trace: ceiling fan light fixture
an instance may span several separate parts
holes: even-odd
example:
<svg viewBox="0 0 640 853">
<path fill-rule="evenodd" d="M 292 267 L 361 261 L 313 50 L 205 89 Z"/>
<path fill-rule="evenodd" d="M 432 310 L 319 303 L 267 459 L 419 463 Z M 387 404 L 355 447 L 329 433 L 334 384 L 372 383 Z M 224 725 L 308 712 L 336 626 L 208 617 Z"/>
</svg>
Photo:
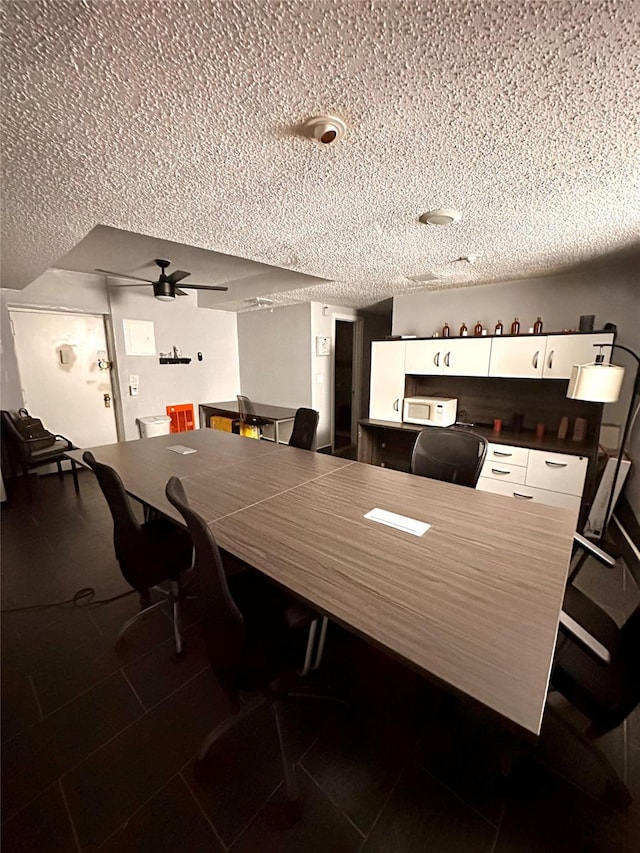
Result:
<svg viewBox="0 0 640 853">
<path fill-rule="evenodd" d="M 430 225 L 448 225 L 460 221 L 462 217 L 460 211 L 454 209 L 438 208 L 424 213 L 418 218 L 420 223 Z"/>
<path fill-rule="evenodd" d="M 173 301 L 174 297 L 169 295 L 163 294 L 155 294 L 155 298 L 159 300 L 160 301 L 169 302 Z"/>
</svg>

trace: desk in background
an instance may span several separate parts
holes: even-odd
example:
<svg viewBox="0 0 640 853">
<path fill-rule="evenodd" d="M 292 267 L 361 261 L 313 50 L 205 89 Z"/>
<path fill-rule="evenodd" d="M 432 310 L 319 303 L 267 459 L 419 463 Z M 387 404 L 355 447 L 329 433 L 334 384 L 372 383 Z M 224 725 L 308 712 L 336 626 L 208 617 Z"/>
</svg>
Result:
<svg viewBox="0 0 640 853">
<path fill-rule="evenodd" d="M 413 666 L 485 704 L 526 731 L 539 734 L 576 523 L 576 512 L 509 498 L 272 443 L 257 442 L 219 431 L 204 429 L 180 436 L 181 442 L 199 451 L 183 457 L 168 450 L 176 436 L 162 436 L 91 449 L 97 459 L 118 469 L 128 493 L 176 519 L 163 491 L 170 474 L 179 476 L 195 509 L 207 520 L 221 546 L 336 621 L 385 648 Z M 421 538 L 362 518 L 374 506 L 432 524 Z"/>
<path fill-rule="evenodd" d="M 296 409 L 252 402 L 255 416 L 264 424 L 273 424 L 274 432 L 274 441 L 278 444 L 280 440 L 279 431 L 279 425 L 288 422 L 293 422 L 296 413 Z M 210 427 L 210 417 L 215 416 L 220 416 L 232 419 L 238 419 L 240 415 L 239 407 L 237 401 L 224 401 L 226 402 L 203 403 L 199 404 L 200 427 Z"/>
</svg>

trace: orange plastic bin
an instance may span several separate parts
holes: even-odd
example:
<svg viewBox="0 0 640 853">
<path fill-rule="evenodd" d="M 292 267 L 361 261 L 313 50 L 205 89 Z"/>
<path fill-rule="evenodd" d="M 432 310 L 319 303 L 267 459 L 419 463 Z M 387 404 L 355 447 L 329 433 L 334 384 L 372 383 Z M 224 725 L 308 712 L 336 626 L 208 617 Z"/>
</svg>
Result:
<svg viewBox="0 0 640 853">
<path fill-rule="evenodd" d="M 170 433 L 178 433 L 195 429 L 194 408 L 194 404 L 177 404 L 166 407 L 166 414 L 171 418 Z"/>
</svg>

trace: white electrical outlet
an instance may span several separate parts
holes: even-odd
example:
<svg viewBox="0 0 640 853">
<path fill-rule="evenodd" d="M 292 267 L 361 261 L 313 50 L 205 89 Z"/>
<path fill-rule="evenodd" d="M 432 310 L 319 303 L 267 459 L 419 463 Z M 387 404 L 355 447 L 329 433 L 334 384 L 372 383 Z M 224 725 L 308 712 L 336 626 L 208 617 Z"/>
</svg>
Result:
<svg viewBox="0 0 640 853">
<path fill-rule="evenodd" d="M 137 375 L 130 375 L 129 378 L 129 385 L 132 386 L 138 386 L 139 384 L 139 376 Z"/>
</svg>

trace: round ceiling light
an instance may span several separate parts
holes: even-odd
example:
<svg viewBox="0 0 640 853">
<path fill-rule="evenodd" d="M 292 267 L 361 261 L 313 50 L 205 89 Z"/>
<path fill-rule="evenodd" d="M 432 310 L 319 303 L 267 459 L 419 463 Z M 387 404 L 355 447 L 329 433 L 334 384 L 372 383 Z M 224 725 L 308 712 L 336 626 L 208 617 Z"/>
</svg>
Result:
<svg viewBox="0 0 640 853">
<path fill-rule="evenodd" d="M 448 225 L 460 221 L 462 216 L 460 212 L 454 209 L 449 209 L 439 208 L 424 213 L 419 217 L 419 221 L 424 224 L 437 225 Z"/>
</svg>

